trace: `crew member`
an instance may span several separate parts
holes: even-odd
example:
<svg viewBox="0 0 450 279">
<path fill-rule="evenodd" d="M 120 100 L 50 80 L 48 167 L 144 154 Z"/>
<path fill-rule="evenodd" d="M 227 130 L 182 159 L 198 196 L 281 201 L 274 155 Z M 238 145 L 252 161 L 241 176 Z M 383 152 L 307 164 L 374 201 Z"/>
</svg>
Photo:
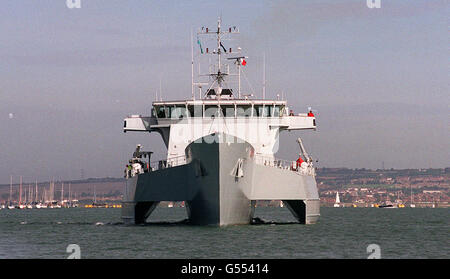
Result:
<svg viewBox="0 0 450 279">
<path fill-rule="evenodd" d="M 307 115 L 309 117 L 314 117 L 314 115 L 312 111 L 313 110 L 310 110 Z"/>
<path fill-rule="evenodd" d="M 128 169 L 128 177 L 132 176 L 131 175 L 132 167 L 131 165 L 127 165 Z"/>
<path fill-rule="evenodd" d="M 297 159 L 296 164 L 297 170 L 299 168 L 304 161 L 303 160 L 299 154 L 299 158 Z"/>
<path fill-rule="evenodd" d="M 128 178 L 128 168 L 129 170 L 128 165 L 126 165 L 126 167 L 124 171 L 124 177 L 127 178 Z"/>
</svg>

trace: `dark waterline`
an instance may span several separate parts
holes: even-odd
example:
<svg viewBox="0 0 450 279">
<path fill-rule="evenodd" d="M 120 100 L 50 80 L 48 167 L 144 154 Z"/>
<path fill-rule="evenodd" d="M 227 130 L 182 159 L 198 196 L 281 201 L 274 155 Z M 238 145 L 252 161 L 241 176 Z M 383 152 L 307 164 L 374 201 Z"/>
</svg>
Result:
<svg viewBox="0 0 450 279">
<path fill-rule="evenodd" d="M 192 226 L 187 223 L 185 208 L 157 208 L 145 226 L 125 226 L 120 219 L 120 209 L 97 209 L 74 208 L 66 209 L 0 210 L 0 258 L 49 258 L 62 259 L 70 256 L 65 250 L 70 243 L 80 245 L 81 258 L 256 258 L 368 258 L 367 246 L 371 244 L 379 244 L 382 258 L 449 258 L 449 240 L 448 233 L 450 228 L 449 209 L 404 208 L 400 209 L 356 208 L 322 208 L 320 222 L 314 225 L 297 225 L 287 208 L 257 208 L 255 216 L 264 220 L 265 224 L 220 227 L 210 226 Z"/>
</svg>

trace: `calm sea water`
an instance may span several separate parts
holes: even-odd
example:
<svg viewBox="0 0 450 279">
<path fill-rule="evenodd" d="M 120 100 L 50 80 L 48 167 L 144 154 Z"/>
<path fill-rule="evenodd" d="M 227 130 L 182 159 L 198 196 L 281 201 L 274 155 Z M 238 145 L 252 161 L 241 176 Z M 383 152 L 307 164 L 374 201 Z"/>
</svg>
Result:
<svg viewBox="0 0 450 279">
<path fill-rule="evenodd" d="M 192 226 L 176 222 L 187 218 L 184 208 L 157 208 L 149 220 L 152 224 L 141 226 L 126 226 L 120 223 L 120 209 L 96 209 L 75 208 L 69 209 L 13 210 L 0 210 L 0 258 L 66 258 L 70 255 L 65 251 L 69 244 L 79 244 L 81 258 L 240 258 L 244 259 L 271 258 L 368 258 L 367 246 L 371 244 L 379 245 L 382 258 L 450 258 L 449 247 L 450 209 L 430 209 L 412 208 L 397 209 L 359 208 L 321 208 L 321 218 L 319 223 L 314 225 L 296 225 L 287 208 L 256 208 L 256 216 L 268 221 L 268 224 L 219 227 Z"/>
</svg>

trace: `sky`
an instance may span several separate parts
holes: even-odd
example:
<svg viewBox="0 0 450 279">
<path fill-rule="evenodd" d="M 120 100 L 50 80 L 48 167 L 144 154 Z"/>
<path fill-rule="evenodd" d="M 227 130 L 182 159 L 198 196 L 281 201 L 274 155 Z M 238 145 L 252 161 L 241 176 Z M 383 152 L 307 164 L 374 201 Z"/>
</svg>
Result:
<svg viewBox="0 0 450 279">
<path fill-rule="evenodd" d="M 25 181 L 47 181 L 52 178 L 66 180 L 93 177 L 120 177 L 127 160 L 138 143 L 155 152 L 154 159 L 164 158 L 167 150 L 158 134 L 122 133 L 123 118 L 130 114 L 148 115 L 156 92 L 161 89 L 164 100 L 189 98 L 191 94 L 191 32 L 203 26 L 213 28 L 221 15 L 224 26 L 238 26 L 240 31 L 238 39 L 225 43 L 242 48 L 247 58 L 245 90 L 261 97 L 263 78 L 263 56 L 266 62 L 266 98 L 274 98 L 281 93 L 295 112 L 305 112 L 309 106 L 316 112 L 318 131 L 288 132 L 281 135 L 277 157 L 290 160 L 298 155 L 296 137 L 303 137 L 306 149 L 318 160 L 317 167 L 381 168 L 384 163 L 385 168 L 449 168 L 449 23 L 450 5 L 448 1 L 419 0 L 415 1 L 381 0 L 381 8 L 367 8 L 366 0 L 282 1 L 147 1 L 81 0 L 81 8 L 68 9 L 65 0 L 15 0 L 0 4 L 0 183 L 8 183 L 11 175 L 16 183 L 21 174 Z M 198 45 L 194 45 L 196 59 L 200 59 Z"/>
</svg>

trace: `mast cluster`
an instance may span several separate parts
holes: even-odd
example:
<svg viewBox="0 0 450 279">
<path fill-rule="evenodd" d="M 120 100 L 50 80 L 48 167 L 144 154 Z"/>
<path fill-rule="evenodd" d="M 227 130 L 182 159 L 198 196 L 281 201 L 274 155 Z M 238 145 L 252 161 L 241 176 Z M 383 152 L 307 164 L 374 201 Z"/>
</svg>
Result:
<svg viewBox="0 0 450 279">
<path fill-rule="evenodd" d="M 200 47 L 201 53 L 202 54 L 209 54 L 217 55 L 217 68 L 205 75 L 210 77 L 214 80 L 205 93 L 203 97 L 208 97 L 211 89 L 215 86 L 215 94 L 216 98 L 220 98 L 222 93 L 223 85 L 225 81 L 225 77 L 230 75 L 229 68 L 223 70 L 222 55 L 225 54 L 239 53 L 240 49 L 239 47 L 235 52 L 231 47 L 227 49 L 223 43 L 224 37 L 230 35 L 239 34 L 239 29 L 234 26 L 227 29 L 223 29 L 221 25 L 221 18 L 219 17 L 217 24 L 217 29 L 214 31 L 207 27 L 202 27 L 200 31 L 197 33 L 197 37 L 201 35 L 212 35 L 216 37 L 216 48 L 210 52 L 208 47 L 206 48 L 206 52 L 204 53 L 203 50 L 200 39 L 196 39 Z M 241 65 L 245 65 L 244 55 L 239 57 L 228 58 L 228 60 L 235 60 L 235 63 L 238 69 L 238 84 L 239 98 L 241 98 L 240 89 L 240 79 Z M 206 83 L 194 83 L 193 72 L 193 53 L 192 55 L 192 93 L 193 99 L 195 99 L 194 90 L 194 85 L 198 85 L 200 89 Z"/>
</svg>

